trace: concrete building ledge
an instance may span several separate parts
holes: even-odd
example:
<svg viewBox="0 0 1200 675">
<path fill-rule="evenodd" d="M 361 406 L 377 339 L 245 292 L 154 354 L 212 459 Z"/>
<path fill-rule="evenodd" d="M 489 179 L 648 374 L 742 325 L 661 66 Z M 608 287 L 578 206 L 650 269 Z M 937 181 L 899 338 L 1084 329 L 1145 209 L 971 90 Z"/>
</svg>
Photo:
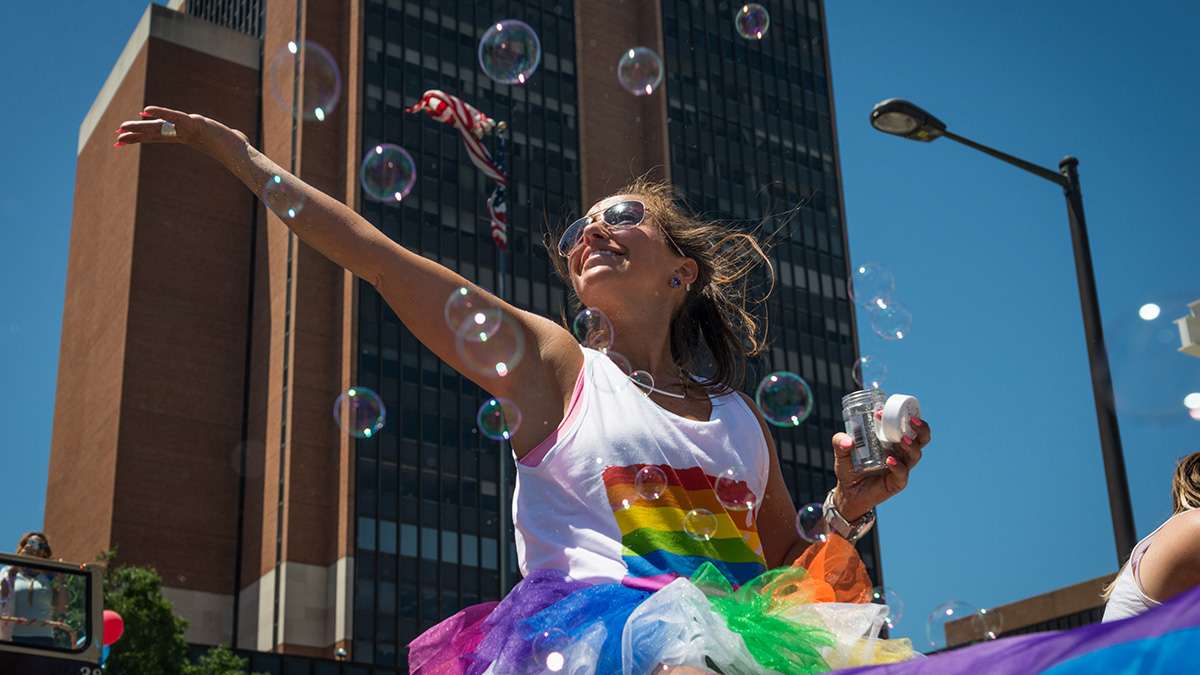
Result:
<svg viewBox="0 0 1200 675">
<path fill-rule="evenodd" d="M 160 5 L 149 5 L 139 21 L 81 124 L 76 155 L 81 152 L 136 58 L 150 38 L 156 38 L 256 70 L 260 67 L 260 40 L 244 34 Z"/>
</svg>

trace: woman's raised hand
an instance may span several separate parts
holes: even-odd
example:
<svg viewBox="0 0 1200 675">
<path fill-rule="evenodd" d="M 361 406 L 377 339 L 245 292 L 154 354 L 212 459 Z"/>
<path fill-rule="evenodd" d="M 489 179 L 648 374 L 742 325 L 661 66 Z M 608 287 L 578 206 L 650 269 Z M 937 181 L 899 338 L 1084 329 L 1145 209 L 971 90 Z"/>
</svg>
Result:
<svg viewBox="0 0 1200 675">
<path fill-rule="evenodd" d="M 915 417 L 912 421 L 914 434 L 891 446 L 891 452 L 886 461 L 888 470 L 863 473 L 854 470 L 851 458 L 854 441 L 849 434 L 838 432 L 833 438 L 838 497 L 836 507 L 847 519 L 853 520 L 903 490 L 907 485 L 911 471 L 921 460 L 924 448 L 931 440 L 931 430 L 927 421 Z"/>
<path fill-rule="evenodd" d="M 190 114 L 173 109 L 156 106 L 147 106 L 139 114 L 141 120 L 131 120 L 123 122 L 116 131 L 117 137 L 113 147 L 120 147 L 137 143 L 173 143 L 190 145 L 204 151 L 209 151 L 216 140 L 223 134 L 234 134 L 243 142 L 247 142 L 247 137 L 242 132 L 231 129 L 216 121 L 198 114 Z"/>
</svg>

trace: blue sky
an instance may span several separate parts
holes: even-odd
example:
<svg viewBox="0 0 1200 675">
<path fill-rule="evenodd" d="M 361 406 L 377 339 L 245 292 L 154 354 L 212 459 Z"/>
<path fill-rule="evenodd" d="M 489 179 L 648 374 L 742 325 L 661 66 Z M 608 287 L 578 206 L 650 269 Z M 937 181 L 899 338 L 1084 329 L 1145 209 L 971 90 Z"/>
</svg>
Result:
<svg viewBox="0 0 1200 675">
<path fill-rule="evenodd" d="M 889 364 L 888 389 L 918 394 L 937 435 L 908 490 L 879 510 L 886 581 L 906 602 L 899 632 L 920 638 L 928 611 L 949 599 L 990 607 L 1113 571 L 1116 567 L 1064 201 L 1056 186 L 944 139 L 928 146 L 880 134 L 866 123 L 871 106 L 885 97 L 906 97 L 938 115 L 952 130 L 1052 168 L 1066 153 L 1078 156 L 1099 292 L 1122 409 L 1120 421 L 1139 536 L 1147 533 L 1169 513 L 1167 486 L 1175 459 L 1199 448 L 1200 425 L 1183 414 L 1182 394 L 1200 390 L 1200 359 L 1180 356 L 1166 340 L 1186 301 L 1200 298 L 1200 224 L 1186 192 L 1200 182 L 1200 135 L 1194 125 L 1200 90 L 1194 85 L 1200 6 L 1182 2 L 1137 6 L 1118 2 L 871 3 L 836 0 L 826 5 L 852 258 L 887 265 L 896 277 L 896 296 L 915 316 L 909 339 L 885 344 L 864 327 L 863 350 Z M 5 508 L 0 515 L 0 550 L 12 546 L 21 532 L 41 526 L 53 410 L 78 126 L 146 4 L 124 1 L 78 4 L 64 22 L 59 7 L 42 3 L 0 4 L 5 89 L 17 99 L 1 107 L 7 158 L 0 168 L 0 382 L 0 425 L 4 427 Z M 1165 309 L 1155 322 L 1141 322 L 1136 310 L 1151 301 Z"/>
</svg>

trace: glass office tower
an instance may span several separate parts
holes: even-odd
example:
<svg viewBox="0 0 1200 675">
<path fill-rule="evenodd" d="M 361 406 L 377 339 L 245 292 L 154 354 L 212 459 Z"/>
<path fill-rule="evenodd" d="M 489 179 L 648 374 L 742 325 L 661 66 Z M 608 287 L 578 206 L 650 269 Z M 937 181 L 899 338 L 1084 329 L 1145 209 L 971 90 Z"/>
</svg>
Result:
<svg viewBox="0 0 1200 675">
<path fill-rule="evenodd" d="M 709 217 L 728 219 L 750 229 L 761 223 L 765 234 L 784 227 L 771 255 L 778 279 L 766 307 L 769 314 L 770 348 L 747 385 L 753 388 L 761 376 L 776 369 L 800 373 L 813 389 L 815 404 L 811 418 L 797 429 L 776 429 L 775 437 L 786 482 L 797 504 L 821 501 L 835 482 L 830 436 L 842 429 L 840 397 L 857 388 L 850 374 L 857 355 L 852 304 L 847 295 L 848 254 L 835 145 L 832 100 L 821 3 L 811 0 L 784 0 L 770 4 L 770 25 L 764 40 L 745 40 L 734 31 L 733 18 L 741 2 L 662 0 L 671 176 L 691 207 Z M 873 578 L 879 583 L 878 537 L 873 530 L 857 546 Z"/>
<path fill-rule="evenodd" d="M 401 245 L 443 263 L 486 289 L 497 289 L 497 249 L 490 236 L 486 199 L 493 187 L 468 159 L 458 134 L 449 127 L 403 110 L 431 88 L 452 92 L 494 118 L 510 123 L 508 169 L 512 179 L 506 298 L 525 309 L 554 317 L 564 305 L 564 287 L 554 276 L 539 238 L 547 220 L 580 212 L 573 3 L 569 2 L 394 2 L 367 2 L 364 27 L 362 151 L 386 141 L 402 145 L 414 156 L 420 181 L 399 207 L 362 200 L 362 214 Z M 513 539 L 511 520 L 500 527 L 501 499 L 509 499 L 512 492 L 499 486 L 501 446 L 475 432 L 475 415 L 487 395 L 420 345 L 367 283 L 359 282 L 358 382 L 381 393 L 392 420 L 374 440 L 357 442 L 357 540 L 354 609 L 354 659 L 384 665 L 403 664 L 402 646 L 426 628 L 464 606 L 501 597 L 501 562 L 509 564 L 508 586 L 519 580 L 513 546 L 502 546 L 496 534 Z M 476 56 L 480 26 L 508 16 L 520 17 L 539 33 L 544 55 L 536 77 L 522 87 L 497 85 L 481 73 Z"/>
</svg>

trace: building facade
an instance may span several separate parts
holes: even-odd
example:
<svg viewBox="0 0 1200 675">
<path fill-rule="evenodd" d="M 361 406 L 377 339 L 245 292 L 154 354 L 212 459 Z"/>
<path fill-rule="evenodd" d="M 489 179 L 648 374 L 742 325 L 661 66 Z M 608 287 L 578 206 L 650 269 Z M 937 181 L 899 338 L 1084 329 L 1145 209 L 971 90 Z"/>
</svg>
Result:
<svg viewBox="0 0 1200 675">
<path fill-rule="evenodd" d="M 1105 606 L 1103 591 L 1116 576 L 1115 572 L 1100 577 L 1061 588 L 993 608 L 991 612 L 1000 618 L 998 638 L 1055 630 L 1065 630 L 1101 622 Z M 947 649 L 955 649 L 981 641 L 979 622 L 969 619 L 946 623 L 945 628 Z"/>
<path fill-rule="evenodd" d="M 569 303 L 541 245 L 541 233 L 644 173 L 672 180 L 692 207 L 710 216 L 782 233 L 772 254 L 779 280 L 769 300 L 771 350 L 753 366 L 750 388 L 769 370 L 792 369 L 811 383 L 817 405 L 805 426 L 774 431 L 788 485 L 798 504 L 820 500 L 834 482 L 830 438 L 840 428 L 840 397 L 855 388 L 849 373 L 856 356 L 853 310 L 845 290 L 848 260 L 822 3 L 807 0 L 773 3 L 768 38 L 750 43 L 735 35 L 730 2 L 422 1 L 418 0 L 188 0 L 150 9 L 82 128 L 46 526 L 58 549 L 81 560 L 115 544 L 122 560 L 158 567 L 171 600 L 192 623 L 190 641 L 232 643 L 240 650 L 329 660 L 339 649 L 376 672 L 406 669 L 405 642 L 464 606 L 501 597 L 518 579 L 508 507 L 514 470 L 508 449 L 477 434 L 474 416 L 488 395 L 417 343 L 373 288 L 308 248 L 207 159 L 158 146 L 114 156 L 100 133 L 150 103 L 201 112 L 243 130 L 281 166 L 350 205 L 393 240 L 493 290 L 503 276 L 506 300 L 557 320 Z M 504 266 L 490 237 L 485 199 L 491 188 L 450 128 L 404 110 L 430 88 L 453 92 L 509 127 L 509 243 Z M 535 76 L 523 87 L 500 86 L 481 74 L 475 51 L 484 26 L 508 16 L 528 22 L 540 35 L 543 59 Z M 300 69 L 275 69 L 282 51 L 307 41 L 325 46 L 343 70 L 341 103 L 321 122 L 295 120 L 292 100 L 273 100 L 268 91 L 302 91 Z M 383 141 L 403 146 L 417 163 L 419 183 L 397 206 L 367 200 L 358 186 L 357 170 L 364 153 Z M 388 407 L 388 425 L 366 441 L 340 434 L 329 418 L 333 399 L 352 385 L 375 389 Z M 633 44 L 650 46 L 664 57 L 665 81 L 653 96 L 633 97 L 616 85 L 616 61 Z M 873 531 L 858 547 L 879 583 L 878 538 Z M 115 254 L 134 272 L 101 279 Z M 186 230 L 189 251 L 219 250 L 209 255 L 185 255 L 170 242 Z M 186 200 L 161 186 L 209 185 Z M 98 222 L 100 193 L 121 203 Z M 89 346 L 108 339 L 103 355 Z M 277 668 L 264 656 L 255 668 Z"/>
</svg>

